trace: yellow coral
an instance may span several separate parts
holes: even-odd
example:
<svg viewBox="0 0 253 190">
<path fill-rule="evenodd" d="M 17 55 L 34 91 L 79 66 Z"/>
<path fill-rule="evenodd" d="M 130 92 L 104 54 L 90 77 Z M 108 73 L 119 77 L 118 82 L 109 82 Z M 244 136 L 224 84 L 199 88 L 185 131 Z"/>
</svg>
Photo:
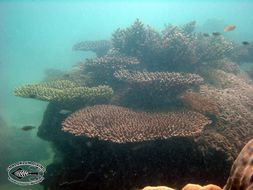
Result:
<svg viewBox="0 0 253 190">
<path fill-rule="evenodd" d="M 45 101 L 59 101 L 57 102 L 70 101 L 78 100 L 87 101 L 92 101 L 97 99 L 98 98 L 108 98 L 112 96 L 113 92 L 113 90 L 108 86 L 102 85 L 95 87 L 84 87 L 70 81 L 65 80 L 61 80 L 59 81 L 55 81 L 37 84 L 30 85 L 26 85 L 19 87 L 17 87 L 14 91 L 14 95 L 26 98 L 30 98 L 37 99 Z"/>
</svg>

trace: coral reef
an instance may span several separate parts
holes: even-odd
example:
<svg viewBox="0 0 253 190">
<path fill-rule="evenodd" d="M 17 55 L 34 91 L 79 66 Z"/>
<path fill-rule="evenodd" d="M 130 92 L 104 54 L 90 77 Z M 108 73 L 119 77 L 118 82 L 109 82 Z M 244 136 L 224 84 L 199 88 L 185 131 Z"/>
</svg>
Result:
<svg viewBox="0 0 253 190">
<path fill-rule="evenodd" d="M 106 54 L 106 53 L 111 47 L 111 42 L 107 40 L 100 40 L 96 41 L 86 41 L 80 42 L 76 44 L 73 46 L 73 50 L 90 51 L 91 51 L 95 52 L 97 56 L 101 56 Z"/>
<path fill-rule="evenodd" d="M 210 122 L 207 118 L 200 114 L 194 112 L 170 113 L 159 113 L 153 114 L 142 112 L 135 112 L 125 108 L 117 106 L 103 105 L 99 105 L 81 110 L 68 117 L 63 123 L 63 130 L 79 136 L 80 135 L 84 135 L 91 138 L 96 138 L 103 140 L 119 143 L 134 142 L 161 139 L 167 139 L 174 136 L 191 136 L 200 133 L 205 125 L 209 124 Z"/>
<path fill-rule="evenodd" d="M 140 20 L 136 20 L 133 25 L 124 29 L 118 29 L 113 33 L 111 41 L 87 41 L 75 45 L 74 50 L 94 51 L 98 57 L 91 59 L 86 59 L 74 67 L 62 78 L 70 80 L 61 82 L 57 81 L 34 85 L 28 85 L 15 90 L 15 95 L 50 101 L 38 132 L 39 137 L 51 142 L 55 148 L 56 156 L 54 163 L 47 167 L 46 179 L 43 183 L 45 189 L 120 189 L 140 189 L 147 185 L 158 186 L 162 184 L 172 187 L 182 188 L 188 182 L 203 184 L 217 184 L 222 187 L 229 174 L 229 170 L 240 149 L 253 136 L 253 88 L 252 81 L 246 79 L 239 68 L 237 60 L 249 60 L 250 45 L 243 47 L 226 39 L 223 35 L 215 36 L 206 36 L 202 33 L 195 31 L 196 21 L 181 26 L 167 25 L 162 31 L 156 31 L 149 26 L 145 26 Z M 61 109 L 67 109 L 74 113 L 70 116 L 60 114 Z M 67 105 L 63 102 L 75 100 L 76 104 Z M 215 186 L 206 186 L 200 188 L 215 189 L 220 189 Z"/>
<path fill-rule="evenodd" d="M 14 95 L 26 98 L 31 98 L 46 101 L 56 101 L 60 102 L 75 101 L 80 100 L 78 101 L 83 101 L 87 102 L 96 100 L 97 99 L 107 99 L 111 97 L 113 92 L 111 88 L 109 86 L 105 86 L 91 87 L 93 88 L 78 86 L 77 84 L 70 81 L 62 80 L 58 81 L 54 81 L 37 84 L 30 85 L 26 85 L 19 87 L 17 87 L 14 91 Z"/>
<path fill-rule="evenodd" d="M 252 164 L 253 156 L 253 139 L 246 144 L 234 162 L 230 172 L 230 175 L 224 188 L 224 190 L 249 190 L 253 189 L 253 168 Z"/>
</svg>

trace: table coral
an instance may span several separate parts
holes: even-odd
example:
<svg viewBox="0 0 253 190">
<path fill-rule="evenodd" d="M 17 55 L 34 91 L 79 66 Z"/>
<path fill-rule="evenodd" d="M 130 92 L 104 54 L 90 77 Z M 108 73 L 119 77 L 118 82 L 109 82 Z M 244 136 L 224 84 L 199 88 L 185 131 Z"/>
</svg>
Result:
<svg viewBox="0 0 253 190">
<path fill-rule="evenodd" d="M 63 80 L 61 81 L 54 81 L 36 84 L 30 84 L 18 87 L 14 90 L 14 94 L 15 96 L 19 96 L 25 98 L 31 98 L 46 101 L 55 101 L 59 102 L 74 101 L 78 100 L 85 101 L 92 101 L 96 99 L 103 98 L 107 99 L 111 97 L 113 92 L 111 88 L 108 86 L 102 86 L 102 85 L 95 87 L 87 87 L 79 86 L 76 84 L 70 81 Z"/>
<path fill-rule="evenodd" d="M 98 138 L 102 140 L 110 141 L 118 143 L 134 142 L 158 139 L 166 139 L 175 136 L 191 136 L 200 133 L 205 126 L 211 122 L 204 116 L 195 112 L 182 112 L 160 113 L 154 113 L 154 114 L 143 112 L 136 112 L 126 108 L 117 106 L 107 105 L 97 105 L 99 106 L 88 107 L 73 114 L 64 121 L 62 125 L 62 129 L 67 132 L 77 135 L 84 135 L 93 138 Z"/>
</svg>

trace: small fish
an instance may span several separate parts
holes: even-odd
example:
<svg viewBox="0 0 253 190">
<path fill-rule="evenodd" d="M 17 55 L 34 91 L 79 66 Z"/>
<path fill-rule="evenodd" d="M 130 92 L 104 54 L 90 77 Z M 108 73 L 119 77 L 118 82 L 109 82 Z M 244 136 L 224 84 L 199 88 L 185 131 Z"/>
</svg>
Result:
<svg viewBox="0 0 253 190">
<path fill-rule="evenodd" d="M 209 37 L 210 35 L 207 33 L 203 33 L 204 38 L 205 37 Z"/>
<path fill-rule="evenodd" d="M 63 109 L 59 111 L 60 114 L 65 115 L 71 113 L 72 111 L 64 109 Z"/>
<path fill-rule="evenodd" d="M 224 27 L 224 32 L 228 32 L 233 30 L 237 27 L 234 25 L 226 25 L 228 26 Z"/>
<path fill-rule="evenodd" d="M 212 35 L 215 36 L 220 36 L 222 34 L 218 32 L 213 32 Z"/>
<path fill-rule="evenodd" d="M 21 128 L 23 131 L 27 131 L 37 128 L 34 126 L 26 125 L 28 126 L 24 126 Z"/>
<path fill-rule="evenodd" d="M 248 45 L 251 44 L 247 41 L 243 41 L 242 44 L 244 45 Z"/>
<path fill-rule="evenodd" d="M 63 77 L 65 78 L 69 78 L 70 76 L 70 74 L 64 74 Z"/>
</svg>

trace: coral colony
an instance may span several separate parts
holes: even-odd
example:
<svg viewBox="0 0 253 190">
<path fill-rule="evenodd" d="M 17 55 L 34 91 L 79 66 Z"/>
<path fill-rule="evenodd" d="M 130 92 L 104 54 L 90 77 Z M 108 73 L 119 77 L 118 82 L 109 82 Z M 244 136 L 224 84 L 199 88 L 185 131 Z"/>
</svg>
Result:
<svg viewBox="0 0 253 190">
<path fill-rule="evenodd" d="M 41 100 L 49 102 L 38 132 L 39 137 L 52 143 L 55 151 L 54 162 L 47 167 L 46 179 L 43 183 L 44 189 L 83 189 L 116 189 L 171 189 L 162 185 L 185 190 L 221 190 L 216 184 L 223 187 L 228 179 L 225 190 L 244 190 L 252 188 L 252 168 L 250 164 L 252 157 L 252 141 L 243 149 L 233 166 L 229 177 L 230 168 L 242 147 L 252 138 L 253 132 L 253 87 L 252 82 L 239 68 L 240 60 L 251 60 L 252 45 L 238 45 L 220 35 L 209 35 L 194 31 L 196 22 L 191 22 L 182 26 L 167 25 L 162 31 L 157 31 L 149 26 L 145 26 L 140 20 L 136 20 L 131 26 L 124 29 L 117 29 L 112 35 L 111 40 L 91 41 L 80 42 L 73 46 L 73 50 L 84 51 L 92 51 L 96 54 L 95 58 L 84 60 L 74 66 L 72 70 L 57 79 L 37 84 L 26 85 L 16 88 L 14 92 L 16 96 Z M 61 114 L 61 110 L 68 110 L 71 114 Z M 186 183 L 198 183 L 206 186 L 195 185 Z"/>
</svg>

